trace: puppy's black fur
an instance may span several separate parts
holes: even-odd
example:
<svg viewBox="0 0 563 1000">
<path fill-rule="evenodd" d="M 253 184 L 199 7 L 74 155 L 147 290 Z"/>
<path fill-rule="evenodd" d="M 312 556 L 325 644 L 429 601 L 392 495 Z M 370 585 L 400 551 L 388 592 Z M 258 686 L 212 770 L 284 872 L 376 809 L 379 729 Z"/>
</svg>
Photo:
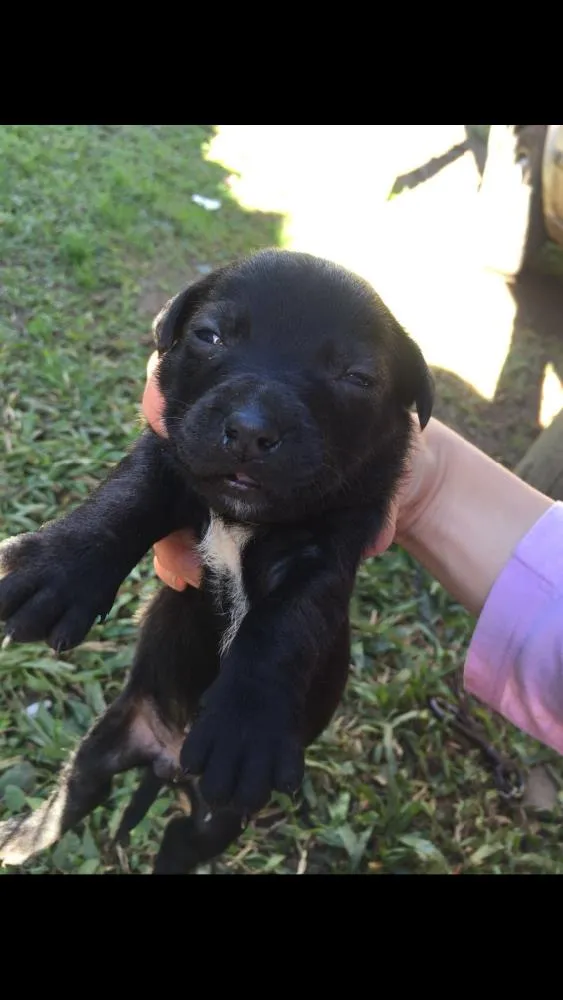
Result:
<svg viewBox="0 0 563 1000">
<path fill-rule="evenodd" d="M 114 774 L 133 767 L 147 767 L 147 774 L 123 819 L 120 838 L 124 840 L 165 783 L 177 785 L 189 795 L 191 812 L 171 819 L 157 857 L 155 872 L 186 872 L 223 851 L 239 834 L 246 818 L 264 806 L 273 790 L 294 792 L 302 780 L 304 747 L 320 734 L 336 710 L 347 679 L 349 656 L 348 606 L 360 557 L 383 525 L 405 463 L 411 436 L 410 408 L 415 404 L 422 428 L 431 415 L 434 387 L 421 354 L 367 283 L 332 264 L 303 254 L 267 251 L 217 271 L 172 299 L 155 322 L 168 440 L 147 429 L 127 458 L 86 502 L 59 521 L 5 543 L 1 550 L 0 615 L 15 642 L 46 640 L 55 650 L 69 649 L 82 641 L 96 619 L 109 613 L 121 582 L 156 541 L 179 528 L 194 528 L 206 567 L 202 590 L 160 591 L 145 616 L 130 678 L 123 693 L 91 730 L 67 765 L 51 798 L 35 814 L 0 824 L 0 858 L 14 865 L 49 845 L 107 797 Z"/>
</svg>

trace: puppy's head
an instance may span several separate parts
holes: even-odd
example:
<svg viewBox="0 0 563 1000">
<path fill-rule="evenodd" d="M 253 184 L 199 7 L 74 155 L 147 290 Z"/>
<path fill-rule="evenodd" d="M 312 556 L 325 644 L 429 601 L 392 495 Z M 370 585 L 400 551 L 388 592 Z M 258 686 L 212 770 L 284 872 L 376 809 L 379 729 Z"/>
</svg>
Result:
<svg viewBox="0 0 563 1000">
<path fill-rule="evenodd" d="M 432 379 L 420 352 L 368 284 L 332 263 L 300 253 L 266 250 L 245 261 L 220 269 L 176 296 L 154 321 L 155 336 L 162 359 L 159 378 L 166 401 L 165 419 L 171 444 L 197 490 L 217 512 L 239 519 L 259 522 L 286 520 L 311 511 L 342 496 L 366 469 L 374 468 L 384 455 L 403 458 L 410 426 L 408 411 L 415 404 L 422 428 L 430 417 L 433 399 Z"/>
</svg>

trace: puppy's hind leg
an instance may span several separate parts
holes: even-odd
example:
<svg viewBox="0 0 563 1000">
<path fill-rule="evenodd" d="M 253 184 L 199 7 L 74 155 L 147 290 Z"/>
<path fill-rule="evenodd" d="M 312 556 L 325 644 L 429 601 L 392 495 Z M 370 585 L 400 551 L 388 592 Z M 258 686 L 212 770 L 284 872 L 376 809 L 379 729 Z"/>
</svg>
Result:
<svg viewBox="0 0 563 1000">
<path fill-rule="evenodd" d="M 166 782 L 155 773 L 152 768 L 148 768 L 124 812 L 115 837 L 115 843 L 120 847 L 125 847 L 129 844 L 130 834 L 146 815 L 148 811 L 155 801 Z"/>
<path fill-rule="evenodd" d="M 159 791 L 159 779 L 187 796 L 190 804 L 190 815 L 176 815 L 168 822 L 153 870 L 153 874 L 186 874 L 200 865 L 217 857 L 238 838 L 244 827 L 243 817 L 234 809 L 211 810 L 200 794 L 198 780 L 185 775 L 180 765 L 180 751 L 203 694 L 219 674 L 219 654 L 220 626 L 212 601 L 204 590 L 189 588 L 181 593 L 164 588 L 147 610 L 129 687 L 139 702 L 145 706 L 136 723 L 136 730 L 146 746 L 161 747 L 151 771 L 147 773 L 124 814 L 116 839 L 120 844 L 126 844 L 130 832 L 142 818 Z"/>
<path fill-rule="evenodd" d="M 14 817 L 0 823 L 0 861 L 8 865 L 20 865 L 37 853 L 53 845 L 65 832 L 73 827 L 109 796 L 114 775 L 135 765 L 139 756 L 130 737 L 130 730 L 134 714 L 134 705 L 122 695 L 95 724 L 62 770 L 56 788 L 48 799 L 35 812 L 23 817 Z"/>
<path fill-rule="evenodd" d="M 156 597 L 146 614 L 129 682 L 124 692 L 93 727 L 63 769 L 55 791 L 43 805 L 31 815 L 9 819 L 0 825 L 0 861 L 13 865 L 21 864 L 34 854 L 49 847 L 108 797 L 113 777 L 119 773 L 137 767 L 147 767 L 147 773 L 123 818 L 117 842 L 126 843 L 128 834 L 144 815 L 163 785 L 174 783 L 181 773 L 179 758 L 187 726 L 197 707 L 201 694 L 214 679 L 219 669 L 217 631 L 213 610 L 204 595 L 190 587 L 184 595 L 165 589 Z"/>
<path fill-rule="evenodd" d="M 239 838 L 245 826 L 242 814 L 234 809 L 226 808 L 211 811 L 201 796 L 195 782 L 185 782 L 180 786 L 190 799 L 191 811 L 190 816 L 175 816 L 169 821 L 154 865 L 153 874 L 188 874 L 201 865 L 214 860 Z"/>
</svg>

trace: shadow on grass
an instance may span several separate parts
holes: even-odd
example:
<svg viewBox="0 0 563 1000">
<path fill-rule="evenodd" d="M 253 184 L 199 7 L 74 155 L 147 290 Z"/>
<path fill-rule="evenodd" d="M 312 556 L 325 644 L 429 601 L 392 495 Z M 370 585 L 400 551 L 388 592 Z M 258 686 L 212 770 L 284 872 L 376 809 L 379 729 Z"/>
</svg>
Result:
<svg viewBox="0 0 563 1000">
<path fill-rule="evenodd" d="M 517 281 L 507 284 L 516 306 L 510 347 L 492 401 L 485 400 L 470 384 L 449 371 L 435 369 L 437 396 L 435 414 L 487 453 L 512 468 L 517 465 L 542 430 L 540 419 L 544 379 L 549 366 L 563 382 L 563 253 L 549 243 L 544 250 L 540 271 L 527 273 Z M 480 178 L 484 171 L 487 149 L 488 126 L 465 125 L 466 139 L 407 174 L 397 177 L 393 190 L 395 194 L 407 189 L 412 189 L 428 181 L 468 152 L 472 152 Z"/>
</svg>

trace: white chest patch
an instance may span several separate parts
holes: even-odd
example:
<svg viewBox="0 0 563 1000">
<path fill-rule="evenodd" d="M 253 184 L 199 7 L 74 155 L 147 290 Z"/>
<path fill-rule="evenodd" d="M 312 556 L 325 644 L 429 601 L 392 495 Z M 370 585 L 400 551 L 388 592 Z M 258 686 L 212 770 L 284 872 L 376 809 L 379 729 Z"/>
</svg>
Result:
<svg viewBox="0 0 563 1000">
<path fill-rule="evenodd" d="M 221 654 L 225 653 L 231 645 L 248 610 L 248 603 L 242 577 L 242 554 L 245 546 L 251 538 L 253 533 L 251 528 L 241 525 L 228 525 L 217 515 L 212 512 L 209 527 L 199 546 L 198 550 L 204 564 L 209 571 L 219 604 L 228 613 L 230 621 L 223 635 L 221 643 Z"/>
</svg>

